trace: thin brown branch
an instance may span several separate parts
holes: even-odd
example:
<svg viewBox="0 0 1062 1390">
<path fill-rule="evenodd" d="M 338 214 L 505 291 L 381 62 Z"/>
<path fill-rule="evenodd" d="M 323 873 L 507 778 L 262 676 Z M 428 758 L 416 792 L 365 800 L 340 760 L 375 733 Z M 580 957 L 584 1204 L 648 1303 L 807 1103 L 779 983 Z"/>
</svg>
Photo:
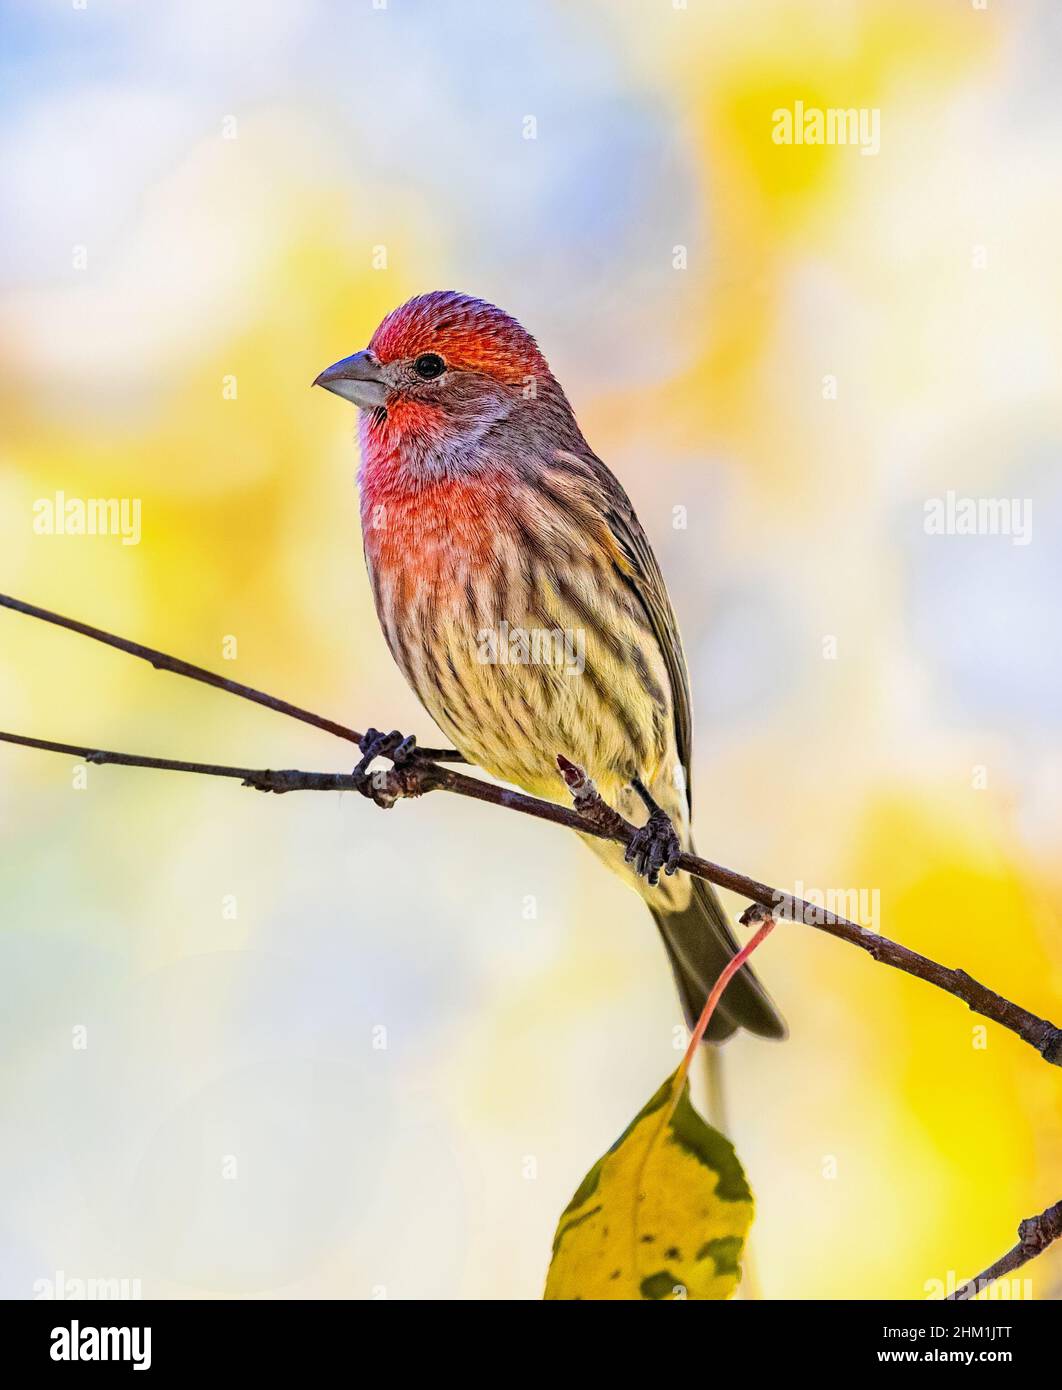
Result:
<svg viewBox="0 0 1062 1390">
<path fill-rule="evenodd" d="M 348 742 L 360 744 L 363 735 L 353 729 L 276 697 L 150 647 L 4 594 L 0 594 L 0 606 L 69 630 L 148 662 L 153 668 L 167 671 L 206 684 L 318 728 Z M 424 750 L 425 757 L 429 754 L 437 760 L 463 762 L 461 755 L 454 750 Z"/>
<path fill-rule="evenodd" d="M 747 876 L 685 851 L 678 860 L 680 868 L 740 895 L 781 918 L 806 924 L 866 951 L 875 960 L 923 980 L 962 1000 L 970 1009 L 1012 1031 L 1039 1052 L 1050 1063 L 1062 1066 L 1062 1031 L 1056 1025 L 1031 1013 L 987 988 L 964 971 L 947 967 L 853 922 Z M 585 773 L 564 759 L 557 761 L 583 819 L 582 830 L 626 843 L 634 829 L 604 802 Z"/>
<path fill-rule="evenodd" d="M 1022 1221 L 1018 1228 L 1018 1242 L 1004 1255 L 974 1278 L 946 1297 L 948 1301 L 968 1301 L 996 1281 L 1020 1268 L 1040 1254 L 1062 1236 L 1062 1200 L 1037 1215 Z"/>
<path fill-rule="evenodd" d="M 90 764 L 108 764 L 180 772 L 235 779 L 260 790 L 282 793 L 292 790 L 352 790 L 355 786 L 354 778 L 349 774 L 262 770 L 168 759 L 119 752 L 1 732 L 0 741 L 40 750 L 60 753 L 79 758 Z"/>
</svg>

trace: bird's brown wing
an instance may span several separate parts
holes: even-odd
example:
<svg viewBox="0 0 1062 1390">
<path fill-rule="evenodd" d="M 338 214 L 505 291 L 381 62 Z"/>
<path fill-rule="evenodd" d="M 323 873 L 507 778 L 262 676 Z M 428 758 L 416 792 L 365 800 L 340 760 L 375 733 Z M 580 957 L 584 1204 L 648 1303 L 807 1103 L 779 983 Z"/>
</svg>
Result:
<svg viewBox="0 0 1062 1390">
<path fill-rule="evenodd" d="M 599 459 L 569 456 L 572 463 L 591 470 L 601 509 L 614 544 L 613 563 L 643 609 L 663 657 L 672 690 L 677 751 L 686 773 L 686 795 L 690 803 L 690 763 L 692 747 L 691 695 L 687 667 L 674 611 L 658 564 L 647 537 L 622 486 Z M 689 906 L 676 913 L 652 909 L 670 960 L 689 1025 L 692 1029 L 722 968 L 738 950 L 723 906 L 712 885 L 696 877 Z M 742 1026 L 764 1037 L 785 1038 L 787 1026 L 766 991 L 749 966 L 745 964 L 731 983 L 724 1000 L 720 1000 L 709 1026 L 708 1039 L 719 1042 Z"/>
<path fill-rule="evenodd" d="M 663 577 L 649 541 L 629 498 L 619 482 L 603 463 L 595 457 L 581 461 L 592 468 L 595 480 L 601 490 L 602 512 L 615 543 L 614 562 L 618 572 L 639 602 L 657 642 L 666 667 L 672 694 L 677 752 L 685 773 L 687 801 L 691 808 L 690 768 L 692 752 L 692 704 L 689 677 L 677 621 Z"/>
</svg>

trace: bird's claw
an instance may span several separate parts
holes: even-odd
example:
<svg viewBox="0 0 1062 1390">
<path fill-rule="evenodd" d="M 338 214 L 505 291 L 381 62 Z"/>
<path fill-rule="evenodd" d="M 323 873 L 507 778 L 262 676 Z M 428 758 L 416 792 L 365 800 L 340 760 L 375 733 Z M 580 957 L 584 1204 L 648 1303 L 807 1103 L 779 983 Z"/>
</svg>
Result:
<svg viewBox="0 0 1062 1390">
<path fill-rule="evenodd" d="M 644 826 L 638 828 L 630 838 L 625 855 L 625 862 L 633 864 L 637 875 L 646 877 L 650 886 L 658 886 L 661 868 L 669 877 L 676 872 L 682 849 L 681 843 L 672 823 L 664 811 L 657 808 L 651 812 Z"/>
<path fill-rule="evenodd" d="M 414 763 L 417 753 L 415 735 L 405 736 L 395 729 L 386 735 L 371 727 L 358 743 L 362 756 L 352 772 L 356 790 L 383 809 L 389 809 L 400 796 L 409 792 L 403 790 L 404 781 L 395 775 Z M 370 772 L 369 768 L 375 759 L 381 756 L 388 757 L 392 763 L 392 769 Z"/>
</svg>

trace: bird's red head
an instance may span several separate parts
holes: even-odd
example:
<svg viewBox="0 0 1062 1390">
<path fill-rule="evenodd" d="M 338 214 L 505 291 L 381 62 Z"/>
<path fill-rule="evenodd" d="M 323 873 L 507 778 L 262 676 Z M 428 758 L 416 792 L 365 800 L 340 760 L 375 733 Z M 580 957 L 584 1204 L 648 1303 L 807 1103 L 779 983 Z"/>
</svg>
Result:
<svg viewBox="0 0 1062 1390">
<path fill-rule="evenodd" d="M 507 399 L 536 398 L 539 387 L 552 383 L 549 369 L 533 338 L 514 318 L 489 303 L 452 291 L 438 291 L 413 298 L 386 316 L 373 335 L 368 348 L 338 362 L 319 375 L 316 382 L 367 411 L 387 411 L 392 430 L 401 426 L 402 406 L 413 406 L 408 419 L 425 424 L 434 415 L 441 426 L 446 417 L 467 417 Z"/>
<path fill-rule="evenodd" d="M 468 474 L 501 463 L 506 456 L 528 456 L 532 439 L 555 435 L 558 447 L 567 447 L 580 438 L 570 407 L 533 338 L 514 318 L 487 302 L 452 291 L 438 291 L 415 297 L 386 316 L 373 335 L 368 348 L 334 364 L 317 378 L 318 383 L 360 407 L 363 468 L 378 476 L 400 473 L 408 477 Z"/>
<path fill-rule="evenodd" d="M 453 291 L 437 291 L 415 297 L 386 315 L 371 339 L 369 350 L 384 365 L 408 362 L 415 368 L 419 358 L 426 356 L 441 358 L 445 370 L 477 372 L 506 384 L 522 384 L 526 378 L 549 370 L 532 336 L 511 316 L 487 302 Z M 428 363 L 429 372 L 438 364 Z"/>
</svg>

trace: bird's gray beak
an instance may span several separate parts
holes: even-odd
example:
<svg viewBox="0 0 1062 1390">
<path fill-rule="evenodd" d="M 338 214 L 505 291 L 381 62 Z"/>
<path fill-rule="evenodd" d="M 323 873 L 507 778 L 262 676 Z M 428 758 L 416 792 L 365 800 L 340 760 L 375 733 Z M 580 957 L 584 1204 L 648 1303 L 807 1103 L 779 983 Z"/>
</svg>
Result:
<svg viewBox="0 0 1062 1390">
<path fill-rule="evenodd" d="M 385 406 L 390 389 L 383 376 L 381 365 L 371 351 L 365 350 L 356 353 L 335 363 L 317 376 L 313 385 L 321 386 L 351 402 L 362 409 L 369 410 Z"/>
</svg>

